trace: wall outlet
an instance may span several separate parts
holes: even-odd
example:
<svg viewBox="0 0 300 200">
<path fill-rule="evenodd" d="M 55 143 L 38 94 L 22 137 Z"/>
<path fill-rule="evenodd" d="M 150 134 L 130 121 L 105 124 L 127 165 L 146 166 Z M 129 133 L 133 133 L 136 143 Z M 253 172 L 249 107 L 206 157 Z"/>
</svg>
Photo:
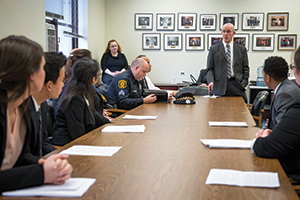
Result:
<svg viewBox="0 0 300 200">
<path fill-rule="evenodd" d="M 183 71 L 181 71 L 180 74 L 180 76 L 185 76 L 185 72 Z"/>
</svg>

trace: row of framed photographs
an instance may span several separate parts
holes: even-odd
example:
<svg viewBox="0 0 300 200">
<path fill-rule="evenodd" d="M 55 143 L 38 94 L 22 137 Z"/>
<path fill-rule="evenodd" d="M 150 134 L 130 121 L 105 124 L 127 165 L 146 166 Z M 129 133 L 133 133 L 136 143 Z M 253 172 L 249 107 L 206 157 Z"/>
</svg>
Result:
<svg viewBox="0 0 300 200">
<path fill-rule="evenodd" d="M 264 13 L 242 13 L 242 30 L 253 31 L 262 31 L 264 28 Z M 289 16 L 289 12 L 280 12 L 276 13 L 267 13 L 267 30 L 288 30 Z M 171 13 L 156 13 L 156 23 L 157 21 L 156 30 L 159 31 L 163 30 L 166 31 L 171 31 L 175 30 L 175 14 Z M 197 13 L 178 13 L 178 30 L 197 30 Z M 153 30 L 153 13 L 135 13 L 135 30 Z M 217 18 L 217 14 L 200 14 L 199 17 L 200 24 L 199 29 L 203 31 L 208 30 L 216 30 Z M 223 25 L 227 23 L 231 23 L 235 26 L 235 30 L 238 30 L 239 26 L 239 13 L 220 13 L 219 28 L 222 29 Z"/>
<path fill-rule="evenodd" d="M 275 34 L 252 34 L 252 51 L 274 51 L 274 40 Z M 186 37 L 185 42 L 185 49 L 188 51 L 202 51 L 205 49 L 204 44 L 205 35 L 202 33 L 196 33 L 194 34 L 185 34 Z M 164 50 L 182 50 L 183 39 L 181 33 L 163 33 L 164 41 L 164 45 L 163 43 Z M 142 44 L 143 50 L 161 50 L 161 33 L 143 33 L 142 38 Z M 278 50 L 295 50 L 297 46 L 297 34 L 278 34 Z M 233 41 L 241 45 L 245 46 L 248 51 L 249 49 L 249 39 L 250 35 L 248 33 L 244 34 L 234 34 Z M 222 42 L 222 34 L 216 34 L 207 34 L 208 39 L 207 47 L 208 51 L 210 47 L 219 43 Z"/>
</svg>

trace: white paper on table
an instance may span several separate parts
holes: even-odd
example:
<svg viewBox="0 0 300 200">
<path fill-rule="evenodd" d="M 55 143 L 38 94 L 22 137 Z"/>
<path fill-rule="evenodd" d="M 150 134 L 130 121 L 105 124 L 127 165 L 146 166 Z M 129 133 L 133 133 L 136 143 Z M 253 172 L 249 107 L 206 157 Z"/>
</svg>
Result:
<svg viewBox="0 0 300 200">
<path fill-rule="evenodd" d="M 211 95 L 205 95 L 201 97 L 208 98 L 216 98 L 221 97 L 216 95 L 209 96 Z"/>
<path fill-rule="evenodd" d="M 280 186 L 278 175 L 278 173 L 268 172 L 241 171 L 226 169 L 211 169 L 207 178 L 206 183 L 207 184 L 211 184 L 232 185 L 238 186 L 253 187 L 266 187 L 275 188 Z"/>
<path fill-rule="evenodd" d="M 233 122 L 227 121 L 221 122 L 213 121 L 209 121 L 209 126 L 225 126 L 240 127 L 248 127 L 247 123 L 245 122 Z"/>
<path fill-rule="evenodd" d="M 5 196 L 39 196 L 58 197 L 82 197 L 85 192 L 89 189 L 91 185 L 93 185 L 96 180 L 97 179 L 89 178 L 69 178 L 64 184 L 60 185 L 44 185 L 38 186 L 22 189 L 11 191 L 3 192 L 2 195 Z"/>
<path fill-rule="evenodd" d="M 111 156 L 120 150 L 123 147 L 117 146 L 97 146 L 79 145 L 75 145 L 73 146 L 60 152 L 60 154 L 76 155 L 93 156 Z"/>
<path fill-rule="evenodd" d="M 145 125 L 128 125 L 124 126 L 107 126 L 101 130 L 103 131 L 101 132 L 144 132 L 145 130 Z"/>
<path fill-rule="evenodd" d="M 210 148 L 242 148 L 251 149 L 252 140 L 246 140 L 228 139 L 200 139 L 200 140 L 202 143 Z"/>
<path fill-rule="evenodd" d="M 154 120 L 158 117 L 156 116 L 149 116 L 135 115 L 126 115 L 122 118 L 125 119 L 137 119 L 148 120 L 146 119 Z"/>
</svg>

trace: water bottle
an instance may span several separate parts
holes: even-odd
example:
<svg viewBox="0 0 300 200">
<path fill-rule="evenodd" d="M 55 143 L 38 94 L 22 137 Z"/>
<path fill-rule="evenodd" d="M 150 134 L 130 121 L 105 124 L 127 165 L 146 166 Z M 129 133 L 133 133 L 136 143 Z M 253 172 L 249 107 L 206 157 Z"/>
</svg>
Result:
<svg viewBox="0 0 300 200">
<path fill-rule="evenodd" d="M 266 87 L 265 82 L 264 84 L 262 69 L 263 71 L 263 66 L 261 66 L 257 68 L 257 86 L 262 86 Z"/>
</svg>

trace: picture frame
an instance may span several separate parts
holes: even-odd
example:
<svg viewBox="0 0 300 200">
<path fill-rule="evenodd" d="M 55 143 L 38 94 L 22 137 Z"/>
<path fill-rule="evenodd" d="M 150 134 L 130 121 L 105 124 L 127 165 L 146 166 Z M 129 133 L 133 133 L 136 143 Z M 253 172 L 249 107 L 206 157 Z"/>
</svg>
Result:
<svg viewBox="0 0 300 200">
<path fill-rule="evenodd" d="M 157 13 L 156 18 L 157 24 L 156 26 L 156 30 L 160 30 L 169 31 L 175 30 L 175 14 L 173 13 Z"/>
<path fill-rule="evenodd" d="M 142 49 L 145 50 L 160 50 L 161 48 L 161 34 L 159 33 L 143 33 L 142 36 Z"/>
<path fill-rule="evenodd" d="M 197 34 L 186 34 L 186 40 L 185 38 L 186 46 L 186 50 L 189 51 L 203 51 L 204 49 L 204 36 L 205 38 L 204 34 L 200 33 L 195 33 Z"/>
<path fill-rule="evenodd" d="M 164 50 L 182 50 L 182 34 L 180 33 L 165 33 L 164 36 Z"/>
<path fill-rule="evenodd" d="M 262 31 L 264 28 L 264 13 L 242 13 L 242 30 L 251 31 Z"/>
<path fill-rule="evenodd" d="M 297 44 L 297 34 L 278 34 L 278 50 L 296 50 Z"/>
<path fill-rule="evenodd" d="M 267 16 L 268 23 L 267 24 L 267 30 L 284 30 L 282 31 L 288 30 L 289 20 L 289 13 L 287 12 L 281 12 L 277 13 L 268 13 Z"/>
<path fill-rule="evenodd" d="M 223 25 L 227 24 L 225 23 L 230 23 L 234 25 L 236 31 L 237 29 L 238 31 L 239 19 L 239 13 L 220 13 L 220 30 L 222 30 Z"/>
<path fill-rule="evenodd" d="M 153 28 L 153 14 L 151 13 L 136 13 L 135 16 L 135 30 L 152 30 Z"/>
<path fill-rule="evenodd" d="M 249 50 L 249 34 L 245 33 L 246 34 L 242 33 L 244 34 L 237 33 L 239 34 L 235 34 L 233 37 L 233 40 L 234 42 L 239 44 L 245 47 L 246 47 L 247 51 Z"/>
<path fill-rule="evenodd" d="M 196 30 L 197 20 L 197 14 L 195 13 L 178 13 L 178 30 L 186 30 L 184 31 L 191 30 Z"/>
<path fill-rule="evenodd" d="M 215 45 L 221 42 L 222 42 L 223 38 L 221 33 L 219 34 L 211 33 L 213 34 L 208 34 L 208 40 L 207 38 L 208 44 L 207 46 L 209 47 L 207 49 L 209 50 L 211 46 Z"/>
<path fill-rule="evenodd" d="M 274 49 L 274 34 L 255 34 L 251 35 L 253 36 L 252 42 L 253 42 L 252 46 L 252 50 L 255 51 L 273 51 Z"/>
<path fill-rule="evenodd" d="M 207 30 L 216 30 L 217 19 L 217 15 L 215 14 L 201 14 L 199 18 L 199 24 L 200 30 L 204 31 Z"/>
</svg>

